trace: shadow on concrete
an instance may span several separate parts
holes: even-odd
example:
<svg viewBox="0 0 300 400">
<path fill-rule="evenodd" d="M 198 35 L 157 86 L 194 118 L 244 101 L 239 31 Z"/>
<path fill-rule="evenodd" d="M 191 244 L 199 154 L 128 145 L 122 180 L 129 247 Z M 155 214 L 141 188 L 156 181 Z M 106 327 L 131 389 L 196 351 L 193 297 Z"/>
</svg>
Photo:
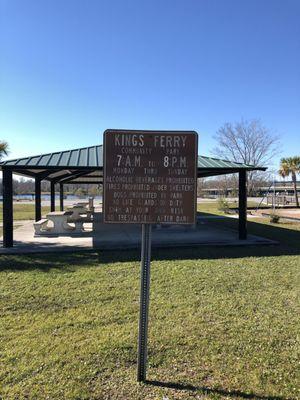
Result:
<svg viewBox="0 0 300 400">
<path fill-rule="evenodd" d="M 250 234 L 268 238 L 268 239 L 275 240 L 280 244 L 272 245 L 262 245 L 230 246 L 197 245 L 193 246 L 166 248 L 154 248 L 152 251 L 152 260 L 197 259 L 223 259 L 234 258 L 257 257 L 267 257 L 296 255 L 300 255 L 300 231 L 288 229 L 289 224 L 287 224 L 287 228 L 274 224 L 267 225 L 260 222 L 248 221 L 248 229 Z M 127 250 L 120 250 L 112 252 L 107 250 L 99 252 L 99 263 L 134 261 L 139 262 L 141 253 L 137 250 Z M 208 225 L 213 225 L 238 231 L 238 220 L 230 217 L 208 218 L 206 217 L 215 217 L 215 214 L 202 214 L 204 223 L 203 230 Z"/>
<path fill-rule="evenodd" d="M 235 398 L 235 397 L 240 398 L 246 399 L 261 400 L 292 400 L 286 397 L 278 396 L 262 396 L 252 393 L 246 393 L 239 391 L 235 390 L 231 391 L 227 391 L 222 389 L 214 389 L 206 387 L 198 386 L 200 387 L 189 384 L 185 384 L 169 382 L 164 382 L 147 380 L 145 383 L 149 385 L 160 387 L 186 391 L 195 392 L 201 392 L 205 395 L 210 394 L 222 395 L 223 396 Z"/>
<path fill-rule="evenodd" d="M 239 258 L 250 257 L 269 257 L 291 255 L 300 255 L 300 231 L 293 230 L 277 225 L 268 225 L 253 221 L 249 221 L 248 224 L 249 233 L 277 240 L 281 244 L 277 245 L 225 246 L 208 246 L 202 245 L 162 248 L 155 248 L 152 252 L 152 260 L 217 259 Z M 36 245 L 36 254 L 30 254 L 14 255 L 4 254 L 0 255 L 0 271 L 7 270 L 38 270 L 47 272 L 51 269 L 55 269 L 62 272 L 73 272 L 80 268 L 98 265 L 101 267 L 109 263 L 124 262 L 140 262 L 140 249 L 108 250 L 99 250 L 88 248 L 69 247 L 67 248 L 58 246 L 56 242 L 51 246 L 56 249 L 48 252 L 45 251 L 52 245 L 50 243 L 43 249 Z M 208 219 L 214 214 L 202 214 L 203 221 L 207 220 L 202 228 L 205 229 L 205 224 L 211 224 L 223 226 L 233 229 L 237 228 L 238 220 L 233 218 L 225 217 Z M 22 247 L 22 242 L 16 242 L 15 245 Z"/>
<path fill-rule="evenodd" d="M 286 245 L 291 248 L 293 248 L 297 255 L 300 251 L 300 230 L 289 229 L 292 223 L 274 224 L 268 224 L 257 222 L 249 216 L 248 218 L 247 225 L 249 234 L 265 237 L 265 238 L 277 241 L 281 245 Z M 226 227 L 231 229 L 238 230 L 238 219 L 225 216 L 220 216 L 216 218 L 216 214 L 202 213 L 201 211 L 200 216 L 204 221 L 209 221 L 209 223 L 219 227 Z"/>
</svg>

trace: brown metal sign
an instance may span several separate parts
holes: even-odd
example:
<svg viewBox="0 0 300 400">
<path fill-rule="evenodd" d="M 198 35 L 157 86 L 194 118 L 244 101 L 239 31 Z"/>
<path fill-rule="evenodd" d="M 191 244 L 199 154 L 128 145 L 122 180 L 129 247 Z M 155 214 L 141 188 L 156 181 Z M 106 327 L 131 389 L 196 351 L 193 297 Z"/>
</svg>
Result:
<svg viewBox="0 0 300 400">
<path fill-rule="evenodd" d="M 105 130 L 104 135 L 104 222 L 109 223 L 193 224 L 195 222 L 196 210 L 197 160 L 197 133 L 193 131 L 143 131 L 121 130 Z"/>
</svg>

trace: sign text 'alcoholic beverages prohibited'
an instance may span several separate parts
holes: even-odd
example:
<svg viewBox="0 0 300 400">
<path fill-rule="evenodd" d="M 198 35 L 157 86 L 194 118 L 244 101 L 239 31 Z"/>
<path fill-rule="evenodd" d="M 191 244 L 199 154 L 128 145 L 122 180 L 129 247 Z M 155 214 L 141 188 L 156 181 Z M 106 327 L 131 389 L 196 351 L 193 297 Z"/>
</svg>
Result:
<svg viewBox="0 0 300 400">
<path fill-rule="evenodd" d="M 197 163 L 197 133 L 193 131 L 143 131 L 121 130 L 106 130 L 104 134 L 104 222 L 111 223 L 160 224 L 195 224 L 196 204 Z"/>
</svg>

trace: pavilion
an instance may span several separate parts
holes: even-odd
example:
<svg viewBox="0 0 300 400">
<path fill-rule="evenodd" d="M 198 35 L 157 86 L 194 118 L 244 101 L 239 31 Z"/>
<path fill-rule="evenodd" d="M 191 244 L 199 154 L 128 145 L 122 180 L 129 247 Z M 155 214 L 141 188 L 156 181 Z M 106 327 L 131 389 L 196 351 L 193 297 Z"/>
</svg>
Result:
<svg viewBox="0 0 300 400">
<path fill-rule="evenodd" d="M 83 184 L 103 184 L 103 145 L 97 145 L 88 147 L 75 149 L 4 161 L 0 163 L 0 168 L 3 174 L 3 247 L 13 247 L 13 174 L 19 175 L 35 179 L 35 221 L 41 220 L 41 184 L 42 180 L 46 180 L 50 182 L 50 205 L 51 211 L 55 211 L 55 186 L 59 184 L 60 202 L 60 210 L 63 211 L 64 207 L 64 184 L 70 183 Z M 198 178 L 208 177 L 235 173 L 239 173 L 239 239 L 243 240 L 247 238 L 247 172 L 257 170 L 263 171 L 267 168 L 262 167 L 202 156 L 198 156 Z"/>
</svg>

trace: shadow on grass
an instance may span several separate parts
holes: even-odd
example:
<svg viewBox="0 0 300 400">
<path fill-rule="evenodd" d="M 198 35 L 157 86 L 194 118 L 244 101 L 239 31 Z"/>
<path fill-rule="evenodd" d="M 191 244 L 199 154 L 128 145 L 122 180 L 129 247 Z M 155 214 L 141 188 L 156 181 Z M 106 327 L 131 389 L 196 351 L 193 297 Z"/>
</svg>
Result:
<svg viewBox="0 0 300 400">
<path fill-rule="evenodd" d="M 57 253 L 41 253 L 17 255 L 0 255 L 0 271 L 26 271 L 38 270 L 44 272 L 56 271 L 59 272 L 74 272 L 81 267 L 90 267 L 96 263 L 99 264 L 98 255 L 90 252 L 82 252 L 66 253 L 57 249 Z"/>
<path fill-rule="evenodd" d="M 252 393 L 246 393 L 239 391 L 226 391 L 222 389 L 215 389 L 204 387 L 196 386 L 189 384 L 184 384 L 169 382 L 164 382 L 147 380 L 145 383 L 149 385 L 160 387 L 173 389 L 178 390 L 190 391 L 195 392 L 203 392 L 203 394 L 217 394 L 228 397 L 239 397 L 244 399 L 263 400 L 289 400 L 291 399 L 279 396 L 262 396 Z"/>
</svg>

